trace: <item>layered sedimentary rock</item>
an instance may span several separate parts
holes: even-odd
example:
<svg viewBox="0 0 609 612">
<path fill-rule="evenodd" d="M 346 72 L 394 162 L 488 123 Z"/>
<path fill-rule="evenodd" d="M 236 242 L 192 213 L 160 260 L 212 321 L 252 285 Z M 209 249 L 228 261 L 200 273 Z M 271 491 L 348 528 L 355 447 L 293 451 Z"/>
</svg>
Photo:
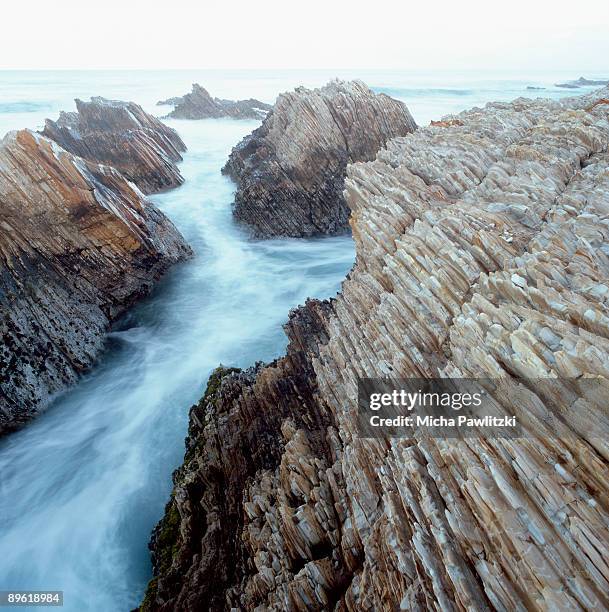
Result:
<svg viewBox="0 0 609 612">
<path fill-rule="evenodd" d="M 255 99 L 251 99 L 235 101 L 216 98 L 211 96 L 205 88 L 198 84 L 193 84 L 191 93 L 185 95 L 158 102 L 158 105 L 174 105 L 174 110 L 169 113 L 168 117 L 179 119 L 200 119 L 230 117 L 236 119 L 263 119 L 273 106 Z"/>
<path fill-rule="evenodd" d="M 75 157 L 47 138 L 29 131 L 11 132 L 0 143 L 0 338 L 0 433 L 19 426 L 43 407 L 53 393 L 74 382 L 80 372 L 90 366 L 103 344 L 103 334 L 109 322 L 149 290 L 153 282 L 172 264 L 188 256 L 191 251 L 172 223 L 144 197 L 140 191 L 114 168 Z"/>
<path fill-rule="evenodd" d="M 115 167 L 128 179 L 133 182 L 147 195 L 183 184 L 183 180 L 176 163 L 182 160 L 181 153 L 187 149 L 176 131 L 162 123 L 159 119 L 147 113 L 138 105 L 132 102 L 114 101 L 95 96 L 89 103 L 76 99 L 77 112 L 62 112 L 57 121 L 47 120 L 42 134 L 56 142 L 67 151 L 91 161 Z"/>
<path fill-rule="evenodd" d="M 609 456 L 606 396 L 587 395 L 585 381 L 609 379 L 609 91 L 591 96 L 559 102 L 522 100 L 469 111 L 390 142 L 374 161 L 349 166 L 346 187 L 358 260 L 335 301 L 310 303 L 290 315 L 288 355 L 274 363 L 242 372 L 218 370 L 200 404 L 192 409 L 185 464 L 175 474 L 173 495 L 152 540 L 155 573 L 143 609 L 280 610 L 609 610 Z M 424 435 L 392 439 L 360 437 L 356 426 L 357 379 L 361 377 L 491 377 L 497 386 L 488 391 L 501 410 L 521 420 L 523 437 L 449 439 Z M 594 427 L 578 431 L 556 416 L 555 409 L 592 411 Z M 519 388 L 516 377 L 539 380 L 537 385 Z M 552 378 L 559 391 L 549 395 L 542 379 Z"/>
<path fill-rule="evenodd" d="M 298 237 L 344 232 L 348 227 L 349 211 L 343 195 L 346 168 L 348 163 L 371 160 L 390 138 L 406 135 L 417 127 L 405 105 L 383 94 L 375 94 L 359 81 L 348 82 L 334 81 L 320 89 L 310 90 L 303 88 L 279 96 L 273 109 L 261 126 L 234 148 L 223 170 L 238 183 L 233 212 L 236 219 L 248 225 L 256 237 L 289 236 Z"/>
</svg>

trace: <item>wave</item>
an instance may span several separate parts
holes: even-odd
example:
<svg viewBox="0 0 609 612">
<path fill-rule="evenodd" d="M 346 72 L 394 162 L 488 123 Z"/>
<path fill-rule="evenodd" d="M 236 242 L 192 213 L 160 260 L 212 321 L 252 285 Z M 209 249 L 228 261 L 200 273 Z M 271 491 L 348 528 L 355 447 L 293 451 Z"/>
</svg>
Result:
<svg viewBox="0 0 609 612">
<path fill-rule="evenodd" d="M 36 112 L 44 110 L 48 110 L 52 108 L 51 104 L 41 102 L 19 101 L 11 102 L 0 103 L 0 113 L 27 113 Z"/>
</svg>

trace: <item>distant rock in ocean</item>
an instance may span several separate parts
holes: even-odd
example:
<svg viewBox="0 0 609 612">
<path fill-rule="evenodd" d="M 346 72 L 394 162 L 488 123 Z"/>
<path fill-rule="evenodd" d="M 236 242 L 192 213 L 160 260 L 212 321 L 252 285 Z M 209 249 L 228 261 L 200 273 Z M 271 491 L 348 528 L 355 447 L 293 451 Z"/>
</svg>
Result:
<svg viewBox="0 0 609 612">
<path fill-rule="evenodd" d="M 76 99 L 77 112 L 62 112 L 57 121 L 47 120 L 42 134 L 56 142 L 69 152 L 94 162 L 110 165 L 118 169 L 127 178 L 132 181 L 146 194 L 157 192 L 183 184 L 183 180 L 176 163 L 182 160 L 181 153 L 187 149 L 176 131 L 162 123 L 159 119 L 147 113 L 138 105 L 132 102 L 114 101 L 95 96 L 89 103 Z"/>
<path fill-rule="evenodd" d="M 526 90 L 533 90 L 535 91 L 544 90 L 547 88 L 543 87 L 531 86 L 527 86 Z"/>
<path fill-rule="evenodd" d="M 609 85 L 609 79 L 593 80 L 588 79 L 581 77 L 573 83 L 580 86 L 592 86 L 596 87 L 601 86 L 605 86 Z"/>
<path fill-rule="evenodd" d="M 174 110 L 168 114 L 168 117 L 178 119 L 191 119 L 196 120 L 200 119 L 230 117 L 236 119 L 263 119 L 273 106 L 255 99 L 251 99 L 236 101 L 212 98 L 208 91 L 199 84 L 193 84 L 192 92 L 180 97 L 171 98 L 157 103 L 159 105 L 171 105 L 175 106 Z"/>
<path fill-rule="evenodd" d="M 594 86 L 596 87 L 609 85 L 609 79 L 595 80 L 591 80 L 581 77 L 579 79 L 565 83 L 555 84 L 556 87 L 571 89 L 576 89 L 580 87 L 587 87 Z"/>
<path fill-rule="evenodd" d="M 104 342 L 103 333 L 109 323 L 148 291 L 152 285 L 172 264 L 189 256 L 192 252 L 176 228 L 159 210 L 144 198 L 140 190 L 115 168 L 75 156 L 40 134 L 25 130 L 10 133 L 0 142 L 0 338 L 0 434 L 20 426 L 45 406 L 51 396 L 75 381 L 79 373 L 91 365 Z M 155 139 L 169 143 L 171 134 L 142 129 L 130 139 L 128 127 L 137 121 L 130 108 L 117 114 L 124 120 L 124 131 L 96 129 L 96 134 L 107 134 L 98 146 L 90 132 L 82 134 L 81 151 L 90 158 L 99 149 L 106 158 L 104 147 L 115 134 L 114 146 L 144 143 L 148 152 L 161 150 Z M 74 149 L 80 133 L 64 125 L 59 131 Z M 92 122 L 88 115 L 84 125 L 90 126 Z M 135 161 L 128 170 L 138 170 Z M 174 150 L 180 143 L 174 140 Z"/>
<path fill-rule="evenodd" d="M 261 126 L 244 139 L 233 149 L 223 171 L 234 179 L 237 184 L 233 217 L 249 226 L 256 237 L 289 236 L 297 237 L 339 233 L 348 229 L 349 211 L 343 196 L 345 173 L 348 163 L 372 160 L 380 148 L 393 138 L 406 135 L 416 129 L 415 122 L 404 104 L 384 94 L 375 94 L 361 81 L 334 81 L 319 89 L 310 90 L 303 87 L 281 95 Z"/>
</svg>

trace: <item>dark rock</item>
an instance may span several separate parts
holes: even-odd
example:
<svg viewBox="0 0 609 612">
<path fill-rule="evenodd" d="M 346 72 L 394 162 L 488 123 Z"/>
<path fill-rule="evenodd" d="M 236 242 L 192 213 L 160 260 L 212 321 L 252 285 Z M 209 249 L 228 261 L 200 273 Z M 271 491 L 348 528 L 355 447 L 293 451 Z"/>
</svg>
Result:
<svg viewBox="0 0 609 612">
<path fill-rule="evenodd" d="M 180 98 L 172 98 L 157 103 L 161 105 L 171 104 L 175 106 L 174 110 L 167 116 L 171 118 L 196 120 L 200 119 L 230 117 L 236 119 L 263 119 L 272 107 L 258 100 L 252 99 L 236 101 L 227 100 L 211 97 L 207 90 L 198 84 L 193 84 L 192 91 Z"/>
<path fill-rule="evenodd" d="M 52 141 L 32 131 L 10 132 L 0 143 L 0 337 L 0 433 L 19 427 L 46 405 L 52 395 L 76 380 L 79 374 L 92 364 L 104 342 L 103 334 L 109 323 L 150 290 L 152 285 L 172 264 L 189 256 L 191 252 L 174 225 L 114 168 L 90 162 L 67 152 Z"/>
<path fill-rule="evenodd" d="M 297 237 L 339 233 L 348 230 L 349 211 L 343 196 L 345 172 L 348 163 L 371 160 L 387 141 L 398 136 L 403 136 L 416 129 L 416 125 L 405 105 L 384 94 L 375 94 L 362 82 L 333 81 L 321 89 L 310 90 L 303 88 L 281 95 L 262 125 L 234 148 L 223 170 L 237 182 L 233 217 L 249 226 L 256 237 L 289 236 Z"/>
<path fill-rule="evenodd" d="M 307 446 L 331 461 L 324 431 L 333 424 L 330 413 L 317 410 L 315 403 L 317 386 L 311 360 L 317 342 L 327 337 L 326 317 L 330 307 L 329 302 L 309 301 L 306 306 L 291 313 L 290 322 L 285 328 L 291 341 L 287 356 L 267 366 L 260 363 L 245 371 L 220 367 L 210 377 L 204 397 L 191 409 L 185 464 L 173 474 L 174 489 L 163 518 L 154 531 L 150 545 L 153 561 L 155 577 L 150 583 L 141 610 L 226 610 L 239 601 L 239 593 L 231 587 L 241 584 L 250 571 L 248 545 L 241 533 L 248 520 L 243 504 L 249 482 L 263 472 L 279 469 L 287 445 L 297 461 L 299 436 L 290 444 L 291 435 L 301 428 L 317 432 L 307 440 Z M 329 582 L 337 586 L 345 581 L 346 568 L 337 566 Z M 301 559 L 299 550 L 286 551 L 297 568 Z"/>
<path fill-rule="evenodd" d="M 115 167 L 127 178 L 132 181 L 145 193 L 154 193 L 183 184 L 183 179 L 176 165 L 182 158 L 180 153 L 187 149 L 177 132 L 132 102 L 112 101 L 96 96 L 89 103 L 76 99 L 77 112 L 62 112 L 57 121 L 47 120 L 42 134 L 56 142 L 67 151 L 91 161 Z"/>
</svg>

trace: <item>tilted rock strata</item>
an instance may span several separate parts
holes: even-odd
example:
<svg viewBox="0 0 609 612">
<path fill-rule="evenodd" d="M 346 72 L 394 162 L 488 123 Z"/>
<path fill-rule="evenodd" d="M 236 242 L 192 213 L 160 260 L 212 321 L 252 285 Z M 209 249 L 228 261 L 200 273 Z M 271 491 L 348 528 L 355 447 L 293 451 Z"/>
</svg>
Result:
<svg viewBox="0 0 609 612">
<path fill-rule="evenodd" d="M 42 134 L 56 142 L 64 149 L 87 160 L 115 167 L 146 194 L 157 192 L 183 184 L 183 180 L 176 163 L 182 160 L 181 153 L 187 149 L 176 131 L 162 123 L 159 119 L 147 113 L 138 105 L 132 102 L 111 101 L 95 96 L 89 103 L 76 99 L 77 112 L 62 112 L 57 121 L 47 120 Z"/>
<path fill-rule="evenodd" d="M 158 102 L 158 105 L 172 105 L 176 107 L 167 116 L 171 118 L 200 120 L 200 119 L 230 117 L 236 119 L 263 119 L 273 106 L 255 99 L 251 99 L 235 101 L 216 98 L 212 98 L 208 91 L 199 84 L 193 84 L 192 92 L 183 96 Z"/>
<path fill-rule="evenodd" d="M 589 409 L 606 418 L 606 398 L 589 397 L 577 380 L 589 377 L 609 378 L 609 105 L 593 103 L 609 97 L 605 89 L 591 97 L 561 102 L 518 100 L 510 104 L 492 104 L 446 119 L 446 127 L 429 127 L 393 141 L 372 162 L 350 165 L 346 185 L 358 261 L 335 301 L 310 303 L 290 316 L 288 356 L 270 365 L 243 373 L 222 372 L 192 415 L 185 464 L 176 474 L 174 493 L 154 542 L 156 577 L 150 585 L 144 610 L 193 609 L 209 602 L 208 609 L 335 610 L 609 610 L 609 448 L 600 419 L 597 436 L 577 431 L 553 417 L 550 408 Z M 519 439 L 360 438 L 356 430 L 357 377 L 488 377 L 500 379 L 490 392 L 501 409 L 520 418 L 527 436 Z M 509 385 L 514 376 L 564 379 L 562 392 L 549 396 L 541 383 L 530 390 Z"/>
<path fill-rule="evenodd" d="M 79 372 L 90 366 L 103 344 L 103 333 L 109 322 L 150 289 L 152 283 L 172 264 L 188 256 L 191 251 L 172 223 L 114 168 L 88 162 L 65 151 L 52 141 L 36 133 L 22 131 L 9 133 L 0 144 L 0 355 L 0 433 L 21 425 L 45 405 L 50 395 L 74 382 Z"/>
<path fill-rule="evenodd" d="M 262 125 L 234 148 L 224 169 L 238 184 L 233 212 L 235 218 L 249 226 L 256 237 L 289 236 L 295 237 L 337 233 L 348 230 L 349 211 L 343 195 L 347 163 L 372 160 L 389 139 L 411 133 L 417 127 L 404 104 L 383 94 L 375 94 L 359 81 L 348 82 L 334 81 L 320 89 L 310 90 L 303 88 L 281 95 Z"/>
</svg>

